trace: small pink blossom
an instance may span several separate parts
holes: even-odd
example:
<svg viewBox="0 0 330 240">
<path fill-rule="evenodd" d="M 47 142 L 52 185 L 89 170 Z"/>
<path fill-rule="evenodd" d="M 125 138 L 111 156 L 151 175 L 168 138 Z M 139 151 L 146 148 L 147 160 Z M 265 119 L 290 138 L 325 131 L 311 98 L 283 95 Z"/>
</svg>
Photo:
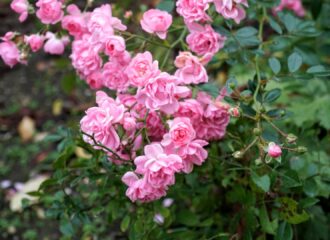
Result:
<svg viewBox="0 0 330 240">
<path fill-rule="evenodd" d="M 121 122 L 124 116 L 125 109 L 123 105 L 118 105 L 115 100 L 109 97 L 102 91 L 98 91 L 97 94 L 96 99 L 99 106 L 90 108 L 86 111 L 86 115 L 82 119 L 80 123 L 81 129 L 84 132 L 94 137 L 96 141 L 100 143 L 109 148 L 114 150 L 118 148 L 120 144 L 120 140 L 118 135 L 115 129 L 114 124 Z M 93 140 L 89 136 L 84 135 L 84 140 L 94 146 Z"/>
<path fill-rule="evenodd" d="M 154 77 L 161 72 L 159 71 L 158 66 L 158 61 L 153 61 L 152 56 L 150 52 L 147 51 L 143 53 L 139 53 L 133 58 L 132 59 L 130 63 L 126 69 L 126 73 L 132 85 L 136 86 L 137 87 L 142 87 L 146 85 L 150 79 Z"/>
<path fill-rule="evenodd" d="M 298 16 L 303 17 L 305 15 L 305 11 L 302 3 L 301 0 L 281 0 L 281 2 L 278 6 L 274 8 L 274 11 L 277 12 L 282 11 L 284 9 L 289 9 L 293 11 Z"/>
<path fill-rule="evenodd" d="M 186 40 L 190 49 L 197 54 L 201 56 L 203 55 L 210 54 L 214 55 L 215 54 L 219 51 L 219 49 L 223 48 L 226 38 L 227 37 L 222 36 L 218 33 L 216 33 L 210 25 L 205 25 L 205 26 L 197 30 L 193 31 L 187 36 Z"/>
<path fill-rule="evenodd" d="M 281 156 L 282 154 L 282 152 L 281 147 L 273 142 L 270 142 L 268 146 L 268 155 L 272 157 L 273 158 L 277 158 Z"/>
<path fill-rule="evenodd" d="M 63 18 L 61 24 L 62 22 L 62 28 L 68 31 L 70 35 L 75 36 L 73 37 L 78 38 L 82 37 L 82 35 L 88 31 L 87 28 L 87 24 L 88 14 L 86 13 L 82 14 L 80 10 L 75 4 L 71 4 L 67 6 L 67 11 L 69 14 L 64 17 Z"/>
<path fill-rule="evenodd" d="M 216 11 L 221 14 L 224 18 L 228 19 L 232 19 L 238 24 L 239 24 L 241 20 L 245 18 L 246 14 L 244 9 L 242 6 L 248 7 L 248 3 L 247 0 L 213 0 L 214 3 L 216 8 Z"/>
<path fill-rule="evenodd" d="M 176 117 L 178 118 L 174 118 L 174 120 L 170 120 L 168 121 L 169 127 L 170 128 L 168 133 L 163 136 L 163 138 L 162 145 L 167 146 L 171 144 L 175 146 L 173 147 L 178 147 L 183 146 L 188 144 L 193 140 L 195 139 L 196 135 L 195 129 L 193 127 L 189 118 L 181 117 Z"/>
<path fill-rule="evenodd" d="M 13 0 L 10 5 L 12 10 L 19 14 L 20 14 L 19 19 L 20 22 L 24 22 L 27 18 L 28 16 L 28 12 L 29 4 L 27 0 Z"/>
<path fill-rule="evenodd" d="M 11 41 L 7 41 L 0 43 L 0 55 L 5 64 L 12 68 L 15 65 L 20 62 L 21 62 L 20 57 L 20 52 L 15 43 Z"/>
<path fill-rule="evenodd" d="M 47 40 L 44 46 L 44 50 L 47 54 L 48 53 L 55 55 L 60 55 L 64 53 L 65 47 L 69 42 L 70 41 L 68 37 L 66 36 L 59 38 L 56 37 L 55 34 L 51 33 L 52 32 L 47 32 L 46 37 Z"/>
<path fill-rule="evenodd" d="M 166 11 L 162 11 L 157 9 L 151 9 L 146 12 L 143 15 L 141 22 L 141 26 L 143 30 L 147 32 L 152 34 L 155 33 L 159 38 L 164 39 L 166 38 L 168 28 L 169 28 L 172 23 L 172 16 L 168 13 Z"/>
<path fill-rule="evenodd" d="M 121 23 L 120 19 L 117 18 L 112 16 L 112 12 L 111 7 L 109 4 L 104 4 L 99 7 L 94 9 L 90 16 L 87 26 L 89 31 L 93 33 L 96 32 L 100 32 L 107 35 L 110 34 L 111 36 L 114 32 L 114 29 L 125 31 L 126 30 L 126 26 Z"/>
<path fill-rule="evenodd" d="M 209 2 L 212 2 L 209 0 L 178 0 L 176 3 L 176 9 L 179 15 L 180 15 L 184 18 L 186 22 L 194 22 L 201 21 L 205 22 L 206 21 L 210 21 L 211 19 L 207 14 L 206 12 L 209 7 Z"/>
<path fill-rule="evenodd" d="M 88 76 L 94 72 L 99 71 L 102 65 L 102 60 L 95 49 L 94 50 L 87 41 L 83 40 L 77 40 L 73 42 L 72 47 L 72 53 L 70 56 L 72 63 L 73 66 L 78 72 L 80 74 L 84 77 Z"/>
<path fill-rule="evenodd" d="M 136 168 L 135 172 L 144 175 L 147 179 L 148 183 L 155 188 L 160 188 L 169 186 L 175 184 L 175 173 L 180 172 L 182 165 L 182 159 L 178 155 L 172 154 L 166 155 L 161 145 L 157 143 L 154 143 L 149 145 L 145 146 L 144 151 L 145 155 L 137 157 L 134 161 Z"/>
<path fill-rule="evenodd" d="M 124 71 L 126 67 L 114 61 L 110 61 L 103 66 L 103 85 L 108 88 L 113 90 L 124 91 L 128 88 L 129 84 L 129 82 L 127 76 Z"/>
<path fill-rule="evenodd" d="M 38 0 L 35 5 L 39 8 L 36 12 L 37 17 L 41 20 L 42 23 L 47 24 L 55 24 L 59 22 L 63 18 L 64 14 L 63 10 L 62 9 L 63 4 L 62 1 L 58 0 Z"/>
<path fill-rule="evenodd" d="M 168 73 L 161 73 L 154 78 L 150 79 L 148 83 L 146 84 L 144 88 L 138 90 L 137 95 L 137 99 L 140 104 L 145 104 L 148 109 L 153 110 L 160 110 L 167 114 L 171 114 L 175 112 L 179 107 L 178 98 L 187 96 L 190 94 L 190 90 L 186 87 L 182 86 L 177 86 L 178 81 L 177 77 L 169 75 Z"/>
<path fill-rule="evenodd" d="M 166 130 L 161 118 L 159 115 L 160 114 L 155 111 L 151 111 L 147 116 L 146 121 L 146 127 L 148 136 L 154 141 L 161 140 L 162 136 L 166 133 Z"/>
<path fill-rule="evenodd" d="M 122 54 L 123 54 L 126 49 L 125 41 L 122 37 L 113 35 L 114 36 L 108 36 L 105 41 L 105 54 L 107 54 L 109 56 L 118 56 Z"/>
<path fill-rule="evenodd" d="M 203 114 L 203 110 L 202 106 L 197 100 L 193 99 L 185 99 L 185 100 L 179 103 L 179 107 L 176 113 L 174 113 L 174 116 L 177 117 L 185 117 L 189 118 L 193 125 L 197 125 L 202 120 Z"/>
<path fill-rule="evenodd" d="M 92 89 L 100 89 L 103 85 L 103 76 L 101 72 L 100 71 L 96 71 L 91 74 L 87 76 L 86 81 Z"/>
<path fill-rule="evenodd" d="M 240 112 L 239 107 L 232 107 L 234 108 L 230 108 L 229 111 L 229 112 L 232 117 L 239 118 L 240 116 Z"/>
<path fill-rule="evenodd" d="M 133 202 L 139 201 L 144 202 L 148 202 L 156 200 L 166 195 L 166 189 L 164 188 L 155 188 L 148 184 L 146 176 L 140 180 L 134 172 L 126 172 L 122 178 L 122 180 L 128 187 L 127 191 L 126 192 L 126 196 Z"/>
<path fill-rule="evenodd" d="M 179 68 L 175 73 L 175 76 L 179 77 L 178 78 L 180 83 L 187 84 L 196 84 L 208 82 L 208 76 L 206 70 L 197 57 L 193 56 L 190 52 L 180 52 L 175 61 L 175 65 Z"/>
<path fill-rule="evenodd" d="M 188 144 L 185 148 L 181 149 L 179 149 L 178 154 L 182 157 L 183 161 L 183 167 L 182 171 L 186 173 L 190 173 L 193 169 L 193 166 L 196 165 L 201 166 L 206 159 L 207 159 L 208 153 L 206 149 L 204 149 L 204 145 L 205 147 L 209 143 L 203 140 L 199 140 L 197 139 Z"/>
<path fill-rule="evenodd" d="M 24 36 L 24 42 L 28 44 L 29 44 L 30 48 L 31 48 L 32 52 L 36 52 L 40 50 L 42 47 L 44 43 L 45 37 L 38 34 L 33 34 L 29 36 Z"/>
</svg>

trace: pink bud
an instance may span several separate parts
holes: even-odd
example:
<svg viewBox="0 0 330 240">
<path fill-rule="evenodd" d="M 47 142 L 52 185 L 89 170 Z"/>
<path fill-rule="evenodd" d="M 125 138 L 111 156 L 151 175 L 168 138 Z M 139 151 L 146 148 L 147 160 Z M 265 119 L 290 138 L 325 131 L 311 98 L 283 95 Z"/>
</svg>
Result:
<svg viewBox="0 0 330 240">
<path fill-rule="evenodd" d="M 281 146 L 279 146 L 273 142 L 270 142 L 268 146 L 268 155 L 274 158 L 277 158 L 281 156 L 282 152 L 281 148 L 279 147 Z"/>
<path fill-rule="evenodd" d="M 238 107 L 233 107 L 235 108 L 231 108 L 230 107 L 229 112 L 232 117 L 239 118 L 240 116 L 240 112 Z"/>
</svg>

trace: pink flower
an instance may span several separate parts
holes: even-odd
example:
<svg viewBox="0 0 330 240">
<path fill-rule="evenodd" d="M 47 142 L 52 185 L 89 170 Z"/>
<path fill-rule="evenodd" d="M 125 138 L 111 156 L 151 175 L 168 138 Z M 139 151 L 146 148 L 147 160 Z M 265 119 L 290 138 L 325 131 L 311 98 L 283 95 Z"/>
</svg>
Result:
<svg viewBox="0 0 330 240">
<path fill-rule="evenodd" d="M 86 81 L 92 89 L 100 89 L 103 85 L 103 77 L 101 72 L 100 71 L 96 71 L 91 74 L 87 76 Z"/>
<path fill-rule="evenodd" d="M 183 146 L 188 144 L 193 140 L 195 139 L 196 135 L 195 129 L 193 127 L 189 118 L 183 117 L 176 117 L 178 118 L 174 118 L 174 120 L 170 120 L 168 121 L 169 127 L 170 128 L 169 133 L 165 134 L 163 137 L 162 145 L 167 146 L 171 144 L 175 146 L 173 147 L 178 147 Z"/>
<path fill-rule="evenodd" d="M 100 32 L 104 34 L 113 34 L 115 29 L 119 30 L 124 31 L 126 30 L 126 26 L 122 24 L 120 20 L 118 18 L 112 17 L 112 12 L 111 7 L 109 4 L 105 4 L 97 8 L 95 8 L 91 14 L 87 25 L 88 26 L 88 30 L 93 33 L 96 32 Z"/>
<path fill-rule="evenodd" d="M 239 24 L 241 20 L 245 18 L 246 14 L 244 8 L 240 5 L 245 5 L 243 6 L 248 7 L 248 3 L 247 0 L 213 0 L 216 8 L 216 11 L 221 14 L 224 18 L 228 19 L 232 19 L 238 24 Z"/>
<path fill-rule="evenodd" d="M 124 71 L 126 67 L 114 61 L 110 61 L 103 66 L 103 85 L 108 88 L 114 90 L 123 91 L 127 89 L 129 85 L 129 82 L 127 76 Z"/>
<path fill-rule="evenodd" d="M 161 118 L 155 111 L 151 111 L 147 116 L 146 121 L 146 127 L 148 136 L 154 141 L 161 140 L 162 136 L 166 133 L 166 130 Z"/>
<path fill-rule="evenodd" d="M 180 172 L 182 165 L 182 159 L 178 155 L 172 154 L 166 155 L 161 145 L 157 143 L 152 144 L 148 145 L 144 148 L 145 155 L 137 157 L 134 161 L 136 168 L 135 172 L 139 174 L 143 174 L 147 179 L 148 183 L 155 188 L 164 188 L 171 185 L 175 184 L 175 173 Z"/>
<path fill-rule="evenodd" d="M 74 4 L 71 4 L 67 6 L 67 12 L 70 14 L 63 17 L 62 22 L 62 28 L 67 30 L 68 31 L 70 35 L 74 36 L 76 38 L 81 38 L 83 34 L 87 32 L 87 24 L 88 14 L 84 13 L 86 14 L 81 13 L 80 9 Z"/>
<path fill-rule="evenodd" d="M 273 142 L 270 142 L 268 146 L 268 155 L 272 157 L 273 158 L 277 158 L 281 156 L 282 152 L 281 147 Z"/>
<path fill-rule="evenodd" d="M 146 12 L 143 15 L 141 22 L 141 26 L 143 30 L 147 32 L 152 34 L 155 33 L 159 38 L 164 39 L 166 38 L 168 28 L 169 28 L 172 23 L 172 16 L 168 13 L 166 11 L 162 11 L 157 9 L 151 9 Z"/>
<path fill-rule="evenodd" d="M 55 24 L 59 22 L 63 17 L 64 13 L 62 9 L 63 4 L 62 1 L 58 0 L 38 0 L 35 5 L 39 8 L 36 12 L 37 17 L 40 19 L 42 23 L 47 24 Z"/>
<path fill-rule="evenodd" d="M 196 165 L 201 166 L 206 159 L 207 159 L 208 153 L 203 147 L 209 144 L 207 142 L 203 140 L 195 140 L 190 143 L 184 148 L 184 152 L 179 150 L 179 155 L 182 157 L 183 161 L 183 167 L 182 171 L 186 173 L 190 173 L 193 169 L 193 166 Z"/>
<path fill-rule="evenodd" d="M 232 107 L 234 108 L 230 108 L 229 111 L 229 112 L 232 117 L 239 118 L 240 116 L 240 112 L 239 107 Z"/>
<path fill-rule="evenodd" d="M 123 105 L 118 105 L 115 100 L 109 97 L 102 91 L 98 91 L 96 95 L 96 100 L 99 106 L 90 108 L 86 111 L 86 115 L 82 119 L 80 122 L 81 130 L 86 133 L 94 137 L 96 141 L 100 143 L 109 148 L 114 150 L 118 148 L 120 144 L 120 140 L 118 135 L 114 127 L 114 124 L 121 122 L 124 116 L 125 109 Z M 92 145 L 94 144 L 93 140 L 89 136 L 84 135 L 84 140 Z"/>
<path fill-rule="evenodd" d="M 68 37 L 66 36 L 65 36 L 61 38 L 57 38 L 54 33 L 48 32 L 46 34 L 46 39 L 48 39 L 44 46 L 44 50 L 47 54 L 48 53 L 55 55 L 60 55 L 64 53 L 65 47 L 69 42 L 70 41 Z"/>
<path fill-rule="evenodd" d="M 305 11 L 302 4 L 301 0 L 281 0 L 281 3 L 273 10 L 276 12 L 282 11 L 284 9 L 289 9 L 295 12 L 298 16 L 303 17 L 305 15 Z"/>
<path fill-rule="evenodd" d="M 105 54 L 107 54 L 109 56 L 118 56 L 122 54 L 123 54 L 126 49 L 125 41 L 122 37 L 113 35 L 114 36 L 108 36 L 105 41 Z"/>
<path fill-rule="evenodd" d="M 179 107 L 178 98 L 181 97 L 185 97 L 190 94 L 190 90 L 186 87 L 181 86 L 177 86 L 178 80 L 176 77 L 172 76 L 167 73 L 161 73 L 154 78 L 150 79 L 148 83 L 146 84 L 144 88 L 138 90 L 137 95 L 137 99 L 140 104 L 145 104 L 148 109 L 153 110 L 160 110 L 167 114 L 171 114 L 175 112 Z"/>
<path fill-rule="evenodd" d="M 29 4 L 27 0 L 13 0 L 10 5 L 12 10 L 19 14 L 20 14 L 19 19 L 20 22 L 24 22 L 27 18 L 28 16 L 28 12 Z"/>
<path fill-rule="evenodd" d="M 161 72 L 159 71 L 158 66 L 158 61 L 153 61 L 151 53 L 147 51 L 143 53 L 139 53 L 132 59 L 130 63 L 126 69 L 126 73 L 132 85 L 136 86 L 137 87 L 142 87 L 146 85 L 150 79 L 154 77 Z"/>
<path fill-rule="evenodd" d="M 205 26 L 197 30 L 193 31 L 187 36 L 186 40 L 188 44 L 190 49 L 197 54 L 201 56 L 201 55 L 212 54 L 212 55 L 216 54 L 219 50 L 219 49 L 223 48 L 226 37 L 222 36 L 218 33 L 216 33 L 210 25 L 205 25 Z"/>
<path fill-rule="evenodd" d="M 185 117 L 189 118 L 193 125 L 197 124 L 202 120 L 203 114 L 203 110 L 202 106 L 197 100 L 193 99 L 185 99 L 185 100 L 179 103 L 179 107 L 176 113 L 174 113 L 174 116 L 177 117 Z"/>
<path fill-rule="evenodd" d="M 212 2 L 209 0 L 178 0 L 176 3 L 177 10 L 178 14 L 182 16 L 187 22 L 201 21 L 205 22 L 206 21 L 210 21 L 211 19 L 207 14 L 206 12 L 209 7 L 209 2 Z"/>
<path fill-rule="evenodd" d="M 198 58 L 194 56 L 189 52 L 180 52 L 175 61 L 175 64 L 179 69 L 175 72 L 175 76 L 179 77 L 178 78 L 180 83 L 187 84 L 196 84 L 208 82 L 208 76 L 206 70 L 202 64 L 200 63 Z"/>
<path fill-rule="evenodd" d="M 18 63 L 21 62 L 20 57 L 20 52 L 15 43 L 10 41 L 7 41 L 0 43 L 0 55 L 5 64 L 11 67 L 11 68 Z"/>
<path fill-rule="evenodd" d="M 38 34 L 33 34 L 29 36 L 24 36 L 24 42 L 28 44 L 29 44 L 30 48 L 31 48 L 32 52 L 36 52 L 42 48 L 44 41 L 45 37 Z"/>
<path fill-rule="evenodd" d="M 88 76 L 94 72 L 99 71 L 102 65 L 102 60 L 98 54 L 98 52 L 92 48 L 88 42 L 84 40 L 77 40 L 73 42 L 72 47 L 72 53 L 70 56 L 72 63 L 73 66 L 78 72 L 80 74 L 84 77 Z"/>
<path fill-rule="evenodd" d="M 126 172 L 122 178 L 122 180 L 128 187 L 127 191 L 126 192 L 126 196 L 129 197 L 132 202 L 139 201 L 144 202 L 148 202 L 156 200 L 166 195 L 166 189 L 164 188 L 154 188 L 147 182 L 147 178 L 145 177 L 141 179 L 138 178 L 134 172 Z"/>
<path fill-rule="evenodd" d="M 226 128 L 229 123 L 230 117 L 228 112 L 229 106 L 218 101 L 213 101 L 210 96 L 203 92 L 199 92 L 197 99 L 203 107 L 203 112 L 204 112 L 203 116 L 202 121 L 194 126 L 196 130 L 197 136 L 198 138 L 206 140 L 219 140 L 224 137 L 226 132 Z"/>
</svg>

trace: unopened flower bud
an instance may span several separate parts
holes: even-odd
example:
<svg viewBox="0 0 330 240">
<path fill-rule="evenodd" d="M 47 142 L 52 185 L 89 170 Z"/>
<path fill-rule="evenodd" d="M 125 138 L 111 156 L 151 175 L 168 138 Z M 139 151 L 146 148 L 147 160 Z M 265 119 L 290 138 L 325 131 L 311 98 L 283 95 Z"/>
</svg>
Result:
<svg viewBox="0 0 330 240">
<path fill-rule="evenodd" d="M 240 111 L 238 107 L 232 107 L 234 108 L 230 108 L 229 111 L 229 112 L 232 117 L 239 118 L 240 116 Z"/>
<path fill-rule="evenodd" d="M 274 142 L 270 142 L 268 146 L 268 155 L 274 158 L 277 158 L 281 156 L 282 152 L 282 151 L 279 145 L 275 144 Z"/>
<path fill-rule="evenodd" d="M 254 128 L 253 130 L 253 134 L 256 136 L 260 136 L 261 134 L 261 129 L 257 128 Z"/>
<path fill-rule="evenodd" d="M 235 89 L 236 85 L 235 83 L 231 82 L 229 85 L 229 86 L 231 89 Z"/>
<path fill-rule="evenodd" d="M 291 144 L 296 142 L 297 138 L 297 136 L 294 136 L 296 135 L 289 133 L 291 134 L 288 134 L 286 138 L 287 142 Z"/>
<path fill-rule="evenodd" d="M 300 153 L 305 153 L 309 150 L 307 148 L 303 146 L 300 146 L 297 148 L 297 152 Z"/>
<path fill-rule="evenodd" d="M 244 153 L 241 151 L 238 151 L 234 152 L 232 156 L 237 159 L 239 159 L 243 157 Z"/>
</svg>

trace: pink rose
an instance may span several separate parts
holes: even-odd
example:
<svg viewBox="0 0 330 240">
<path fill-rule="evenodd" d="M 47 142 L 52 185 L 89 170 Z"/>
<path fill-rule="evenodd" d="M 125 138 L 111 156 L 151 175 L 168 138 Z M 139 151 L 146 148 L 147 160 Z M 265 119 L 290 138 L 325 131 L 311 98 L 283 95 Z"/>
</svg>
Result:
<svg viewBox="0 0 330 240">
<path fill-rule="evenodd" d="M 73 42 L 72 47 L 72 53 L 70 56 L 72 63 L 73 66 L 78 72 L 80 74 L 84 77 L 88 76 L 94 72 L 99 71 L 102 65 L 102 60 L 98 54 L 98 52 L 92 48 L 88 42 L 84 40 L 77 40 Z"/>
<path fill-rule="evenodd" d="M 276 12 L 282 11 L 284 9 L 289 9 L 296 13 L 297 16 L 303 17 L 305 15 L 305 11 L 302 4 L 301 0 L 281 0 L 281 3 L 273 10 Z"/>
<path fill-rule="evenodd" d="M 208 154 L 207 150 L 202 147 L 206 146 L 209 143 L 203 140 L 195 140 L 190 143 L 184 148 L 184 152 L 181 153 L 180 149 L 179 151 L 179 155 L 182 157 L 183 161 L 183 167 L 182 171 L 186 173 L 190 173 L 193 169 L 193 166 L 196 165 L 201 166 L 203 163 L 207 158 Z"/>
<path fill-rule="evenodd" d="M 126 49 L 125 41 L 122 37 L 113 35 L 114 36 L 108 36 L 105 41 L 105 54 L 107 54 L 109 56 L 118 56 L 122 54 L 123 54 Z"/>
<path fill-rule="evenodd" d="M 129 82 L 127 76 L 124 71 L 126 67 L 116 62 L 110 61 L 103 66 L 103 85 L 108 88 L 114 90 L 123 91 L 127 89 L 129 85 Z"/>
<path fill-rule="evenodd" d="M 112 12 L 111 7 L 108 3 L 94 9 L 90 16 L 87 26 L 89 31 L 92 33 L 96 32 L 100 32 L 107 35 L 109 34 L 113 34 L 115 29 L 119 30 L 124 31 L 126 30 L 126 26 L 122 24 L 120 20 L 119 19 L 112 16 Z"/>
<path fill-rule="evenodd" d="M 120 140 L 118 135 L 115 129 L 114 125 L 121 122 L 124 116 L 125 109 L 123 105 L 118 105 L 115 100 L 109 97 L 102 91 L 98 91 L 96 95 L 96 100 L 99 106 L 90 108 L 86 111 L 86 115 L 82 119 L 80 122 L 80 126 L 82 131 L 90 135 L 94 136 L 95 140 L 105 146 L 109 148 L 114 150 L 118 148 L 120 144 Z M 93 140 L 88 137 L 89 136 L 84 135 L 84 140 L 94 146 Z"/>
<path fill-rule="evenodd" d="M 172 154 L 166 155 L 161 145 L 157 143 L 154 143 L 149 145 L 145 146 L 144 151 L 145 155 L 137 157 L 134 161 L 136 168 L 135 172 L 139 174 L 143 174 L 147 179 L 148 183 L 155 188 L 165 188 L 175 183 L 175 173 L 180 172 L 182 165 L 182 159 L 178 155 Z"/>
<path fill-rule="evenodd" d="M 42 23 L 47 24 L 55 24 L 62 20 L 62 16 L 63 18 L 64 13 L 62 9 L 63 4 L 62 1 L 58 0 L 38 0 L 35 5 L 39 8 L 36 12 L 37 17 L 41 20 Z"/>
<path fill-rule="evenodd" d="M 128 187 L 127 192 L 126 190 L 126 195 L 132 202 L 139 201 L 144 202 L 148 202 L 156 200 L 166 195 L 166 189 L 164 188 L 153 188 L 147 181 L 147 177 L 145 177 L 141 179 L 138 178 L 134 172 L 126 172 L 122 178 L 122 180 Z"/>
<path fill-rule="evenodd" d="M 96 71 L 91 74 L 87 76 L 86 81 L 92 89 L 100 89 L 103 85 L 103 77 L 101 72 L 100 71 Z"/>
<path fill-rule="evenodd" d="M 10 5 L 12 10 L 19 14 L 20 14 L 19 19 L 20 22 L 24 22 L 27 18 L 28 16 L 28 12 L 29 4 L 27 0 L 13 0 Z"/>
<path fill-rule="evenodd" d="M 229 123 L 230 118 L 229 111 L 229 106 L 220 102 L 214 101 L 212 99 L 209 95 L 203 92 L 199 92 L 197 97 L 197 101 L 203 106 L 203 110 L 204 114 L 203 113 L 202 121 L 195 125 L 196 132 L 198 138 L 206 140 L 218 140 L 224 137 L 226 132 L 226 128 Z"/>
<path fill-rule="evenodd" d="M 189 118 L 181 117 L 176 117 L 178 118 L 174 118 L 174 120 L 170 120 L 168 121 L 169 127 L 170 128 L 169 133 L 165 134 L 163 137 L 162 145 L 167 146 L 171 144 L 175 146 L 173 147 L 178 147 L 189 144 L 191 141 L 195 139 L 196 135 L 195 129 L 193 127 Z"/>
<path fill-rule="evenodd" d="M 62 22 L 62 28 L 68 31 L 70 35 L 74 36 L 76 38 L 81 38 L 83 34 L 87 32 L 87 24 L 88 14 L 86 13 L 82 14 L 80 10 L 75 4 L 71 4 L 67 6 L 67 12 L 70 14 L 63 17 Z"/>
<path fill-rule="evenodd" d="M 137 95 L 137 99 L 140 104 L 145 104 L 148 109 L 153 110 L 160 110 L 167 114 L 171 114 L 175 112 L 179 107 L 178 98 L 180 97 L 184 97 L 190 94 L 190 90 L 186 87 L 181 86 L 177 86 L 178 80 L 176 77 L 172 76 L 167 73 L 161 73 L 154 78 L 150 79 L 148 83 L 146 84 L 144 88 L 138 90 Z"/>
<path fill-rule="evenodd" d="M 183 17 L 187 22 L 201 21 L 205 22 L 206 21 L 210 21 L 211 19 L 207 14 L 206 12 L 209 7 L 209 2 L 212 2 L 209 0 L 178 0 L 176 3 L 176 7 L 177 13 Z"/>
<path fill-rule="evenodd" d="M 239 24 L 241 20 L 245 18 L 246 14 L 244 8 L 240 5 L 245 5 L 243 6 L 248 7 L 248 3 L 247 0 L 213 0 L 216 8 L 216 11 L 221 14 L 224 18 L 228 19 L 232 19 L 238 24 Z"/>
<path fill-rule="evenodd" d="M 50 32 L 47 32 L 46 35 L 46 39 L 48 39 L 46 42 L 44 46 L 44 50 L 47 54 L 48 53 L 55 55 L 60 55 L 64 53 L 65 47 L 70 41 L 68 37 L 66 36 L 65 36 L 61 38 L 60 39 L 55 36 L 56 35 Z"/>
<path fill-rule="evenodd" d="M 164 39 L 166 38 L 168 28 L 169 28 L 172 23 L 172 16 L 168 13 L 166 11 L 162 11 L 157 9 L 151 9 L 146 12 L 143 15 L 141 22 L 141 26 L 143 30 L 147 32 L 152 34 L 155 33 L 159 38 Z"/>
<path fill-rule="evenodd" d="M 8 41 L 0 43 L 0 55 L 5 64 L 11 67 L 11 68 L 18 63 L 21 62 L 20 57 L 20 52 L 15 43 L 10 41 Z"/>
<path fill-rule="evenodd" d="M 161 140 L 162 136 L 166 133 L 166 130 L 161 118 L 157 113 L 157 112 L 152 111 L 147 115 L 146 122 L 146 127 L 148 136 L 154 141 Z"/>
<path fill-rule="evenodd" d="M 29 36 L 24 36 L 24 42 L 28 44 L 29 44 L 30 48 L 31 48 L 32 52 L 36 52 L 40 50 L 42 48 L 44 41 L 45 37 L 38 34 L 33 34 Z"/>
<path fill-rule="evenodd" d="M 197 100 L 193 99 L 185 99 L 184 101 L 179 103 L 179 107 L 176 113 L 174 113 L 174 116 L 177 117 L 185 117 L 189 118 L 193 125 L 197 124 L 201 121 L 203 114 L 203 110 L 202 106 Z"/>
<path fill-rule="evenodd" d="M 161 72 L 159 71 L 158 66 L 158 61 L 153 61 L 151 53 L 147 51 L 147 52 L 142 53 L 138 53 L 131 61 L 126 69 L 126 73 L 132 85 L 136 86 L 137 87 L 142 87 L 146 85 L 150 79 L 154 77 Z"/>
<path fill-rule="evenodd" d="M 281 156 L 282 154 L 282 152 L 281 147 L 273 142 L 270 142 L 268 146 L 268 155 L 272 157 L 273 158 L 277 158 Z"/>
<path fill-rule="evenodd" d="M 205 26 L 201 28 L 196 31 L 192 31 L 187 37 L 186 40 L 190 49 L 197 54 L 201 56 L 201 55 L 212 54 L 212 55 L 216 54 L 219 50 L 219 49 L 223 48 L 226 37 L 222 36 L 218 33 L 216 33 L 210 25 L 205 25 Z"/>
<path fill-rule="evenodd" d="M 208 82 L 208 76 L 206 70 L 202 64 L 200 63 L 198 58 L 194 56 L 189 52 L 180 52 L 175 61 L 175 64 L 179 69 L 175 72 L 175 76 L 179 77 L 178 78 L 180 83 L 187 84 L 196 84 Z"/>
</svg>

